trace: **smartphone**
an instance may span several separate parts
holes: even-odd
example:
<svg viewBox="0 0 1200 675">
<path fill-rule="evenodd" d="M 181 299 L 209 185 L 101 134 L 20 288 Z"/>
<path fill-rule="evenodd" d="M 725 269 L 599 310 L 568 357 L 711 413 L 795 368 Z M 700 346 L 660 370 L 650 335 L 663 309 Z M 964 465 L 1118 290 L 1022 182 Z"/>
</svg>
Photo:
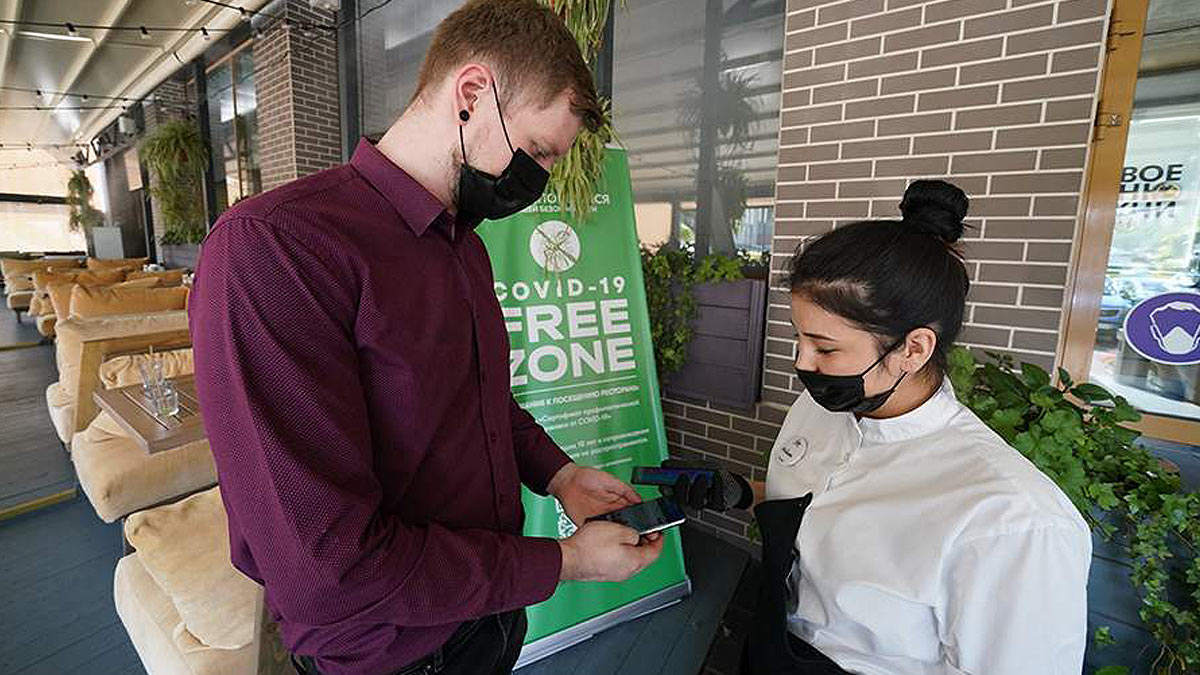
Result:
<svg viewBox="0 0 1200 675">
<path fill-rule="evenodd" d="M 654 500 L 626 507 L 614 512 L 591 518 L 589 520 L 604 520 L 624 525 L 633 529 L 643 536 L 677 526 L 685 522 L 686 516 L 680 507 L 672 501 L 666 498 L 659 498 Z"/>
<path fill-rule="evenodd" d="M 680 476 L 686 476 L 693 481 L 700 477 L 706 478 L 710 484 L 713 482 L 715 473 L 713 470 L 701 469 L 689 469 L 639 466 L 632 469 L 631 482 L 636 485 L 674 486 Z"/>
</svg>

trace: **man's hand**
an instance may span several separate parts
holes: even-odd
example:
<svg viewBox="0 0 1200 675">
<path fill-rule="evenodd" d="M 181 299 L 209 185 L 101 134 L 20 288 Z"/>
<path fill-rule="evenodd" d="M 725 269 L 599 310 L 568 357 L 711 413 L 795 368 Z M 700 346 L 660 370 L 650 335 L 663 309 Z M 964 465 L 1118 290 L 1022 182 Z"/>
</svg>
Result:
<svg viewBox="0 0 1200 675">
<path fill-rule="evenodd" d="M 641 538 L 635 530 L 615 523 L 603 521 L 586 522 L 570 537 L 559 541 L 563 560 L 560 580 L 617 582 L 624 581 L 636 575 L 658 559 L 663 547 L 663 538 L 657 533 Z"/>
<path fill-rule="evenodd" d="M 608 473 L 592 468 L 569 463 L 556 474 L 548 486 L 548 492 L 558 499 L 567 515 L 577 526 L 582 526 L 589 518 L 642 502 L 640 495 L 629 485 Z"/>
</svg>

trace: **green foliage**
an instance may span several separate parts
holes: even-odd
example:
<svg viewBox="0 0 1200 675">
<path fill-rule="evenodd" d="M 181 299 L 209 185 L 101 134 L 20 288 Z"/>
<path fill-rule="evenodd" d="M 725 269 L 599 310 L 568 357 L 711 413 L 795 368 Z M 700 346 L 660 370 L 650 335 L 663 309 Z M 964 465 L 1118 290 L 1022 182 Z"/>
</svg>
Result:
<svg viewBox="0 0 1200 675">
<path fill-rule="evenodd" d="M 959 399 L 1059 485 L 1097 532 L 1122 544 L 1133 564 L 1131 579 L 1141 599 L 1140 616 L 1161 648 L 1153 668 L 1154 675 L 1173 675 L 1200 672 L 1200 558 L 1196 555 L 1200 536 L 1200 493 L 1183 491 L 1179 477 L 1142 447 L 1134 444 L 1139 434 L 1123 425 L 1141 418 L 1127 401 L 1092 383 L 1074 383 L 1066 372 L 1060 370 L 1057 384 L 1038 366 L 1023 363 L 1018 370 L 1010 357 L 991 354 L 992 362 L 978 363 L 968 350 L 959 347 L 951 353 L 949 375 Z M 1111 631 L 1101 629 L 1096 636 L 1097 645 L 1112 643 Z M 1097 672 L 1106 675 L 1128 673 L 1124 666 L 1110 666 Z"/>
<path fill-rule="evenodd" d="M 91 206 L 91 200 L 94 190 L 84 170 L 78 169 L 72 172 L 67 184 L 67 194 L 66 198 L 69 211 L 69 230 L 78 232 L 82 229 L 87 230 L 103 223 L 103 213 Z"/>
<path fill-rule="evenodd" d="M 156 179 L 150 194 L 158 202 L 165 229 L 162 244 L 184 244 L 201 243 L 206 231 L 203 190 L 203 175 L 208 155 L 199 130 L 193 122 L 186 120 L 175 120 L 157 127 L 140 145 L 139 154 Z"/>
<path fill-rule="evenodd" d="M 558 195 L 564 211 L 575 214 L 576 220 L 580 225 L 590 218 L 597 184 L 602 174 L 605 146 L 615 139 L 607 100 L 601 99 L 605 117 L 601 128 L 594 132 L 584 128 L 566 155 L 555 164 L 551 171 L 548 190 Z M 541 0 L 543 4 L 551 8 L 559 15 L 578 44 L 586 63 L 593 67 L 602 39 L 612 0 Z M 625 7 L 625 0 L 621 0 L 621 6 Z"/>
<path fill-rule="evenodd" d="M 692 322 L 698 313 L 692 289 L 696 283 L 737 280 L 743 278 L 741 258 L 711 255 L 697 261 L 689 251 L 664 246 L 656 251 L 643 248 L 641 258 L 655 358 L 660 382 L 664 383 L 669 375 L 678 371 L 685 363 L 689 344 L 693 335 Z"/>
</svg>

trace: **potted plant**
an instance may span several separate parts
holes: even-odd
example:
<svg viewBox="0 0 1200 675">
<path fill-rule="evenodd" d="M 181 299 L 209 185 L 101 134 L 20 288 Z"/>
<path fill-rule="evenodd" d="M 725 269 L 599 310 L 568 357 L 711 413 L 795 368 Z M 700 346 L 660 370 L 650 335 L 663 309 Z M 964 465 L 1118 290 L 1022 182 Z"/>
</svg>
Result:
<svg viewBox="0 0 1200 675">
<path fill-rule="evenodd" d="M 1106 545 L 1120 550 L 1140 603 L 1138 614 L 1156 644 L 1149 649 L 1128 649 L 1134 658 L 1142 651 L 1153 675 L 1182 675 L 1200 670 L 1200 493 L 1183 489 L 1179 474 L 1135 442 L 1140 434 L 1122 425 L 1141 418 L 1125 399 L 1091 383 L 1077 384 L 1060 368 L 1057 383 L 1043 368 L 1023 362 L 1018 368 L 1009 356 L 991 355 L 993 361 L 980 364 L 968 350 L 959 347 L 951 353 L 949 375 L 958 398 L 1010 444 L 1026 456 L 1061 487 Z M 1104 647 L 1114 643 L 1109 627 L 1100 627 L 1095 636 L 1098 660 L 1108 660 Z M 1096 675 L 1120 675 L 1131 672 L 1132 663 L 1105 666 Z"/>
<path fill-rule="evenodd" d="M 746 274 L 755 268 L 742 256 L 710 255 L 698 260 L 690 249 L 663 245 L 658 250 L 642 249 L 642 265 L 654 353 L 660 382 L 669 395 L 696 400 L 705 400 L 740 409 L 750 409 L 757 399 L 760 385 L 766 281 Z"/>
<path fill-rule="evenodd" d="M 152 174 L 151 196 L 157 202 L 165 230 L 159 241 L 164 264 L 170 267 L 194 267 L 199 255 L 199 245 L 207 232 L 203 191 L 204 170 L 207 162 L 207 153 L 199 129 L 191 120 L 174 120 L 157 127 L 139 146 L 140 159 L 146 163 Z"/>
</svg>

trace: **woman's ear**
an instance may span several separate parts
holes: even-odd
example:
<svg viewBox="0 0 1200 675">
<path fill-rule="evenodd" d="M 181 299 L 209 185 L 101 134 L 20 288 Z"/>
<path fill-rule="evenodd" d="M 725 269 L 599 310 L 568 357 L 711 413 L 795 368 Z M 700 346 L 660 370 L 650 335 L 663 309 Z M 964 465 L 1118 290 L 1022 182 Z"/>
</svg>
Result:
<svg viewBox="0 0 1200 675">
<path fill-rule="evenodd" d="M 909 332 L 905 338 L 905 342 L 900 351 L 902 357 L 901 368 L 906 372 L 915 373 L 921 370 L 932 358 L 937 347 L 938 338 L 936 333 L 928 327 L 920 327 Z"/>
</svg>

